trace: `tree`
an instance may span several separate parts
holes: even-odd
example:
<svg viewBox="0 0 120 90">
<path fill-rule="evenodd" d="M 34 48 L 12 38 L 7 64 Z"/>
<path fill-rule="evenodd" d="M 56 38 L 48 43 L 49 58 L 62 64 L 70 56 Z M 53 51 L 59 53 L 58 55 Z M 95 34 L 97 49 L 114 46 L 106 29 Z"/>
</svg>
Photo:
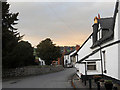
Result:
<svg viewBox="0 0 120 90">
<path fill-rule="evenodd" d="M 21 37 L 18 32 L 16 28 L 13 27 L 13 25 L 16 25 L 18 20 L 17 18 L 18 14 L 19 13 L 10 13 L 9 11 L 9 7 L 10 5 L 6 2 L 2 2 L 2 53 L 3 63 L 5 63 L 8 59 L 9 58 L 10 60 L 10 57 L 7 57 L 10 55 L 14 48 L 18 43 L 18 42 L 21 38 Z M 4 67 L 4 64 L 3 65 Z"/>
<path fill-rule="evenodd" d="M 12 63 L 11 61 L 12 67 L 11 65 L 12 68 L 25 66 L 32 65 L 35 63 L 34 60 L 33 52 L 33 48 L 29 42 L 25 41 L 20 41 L 14 49 L 12 53 Z"/>
<path fill-rule="evenodd" d="M 20 36 L 20 35 L 17 30 L 17 29 L 12 26 L 15 25 L 16 25 L 18 20 L 17 17 L 19 13 L 10 13 L 9 11 L 9 7 L 10 5 L 6 2 L 2 2 L 2 44 L 3 48 L 2 48 L 4 52 L 3 55 L 5 54 L 5 55 L 13 50 L 13 49 L 17 44 L 19 40 L 20 40 L 22 36 Z"/>
<path fill-rule="evenodd" d="M 34 60 L 33 52 L 33 48 L 29 42 L 25 41 L 20 41 L 17 45 L 13 50 L 12 53 L 11 52 L 7 58 L 6 57 L 7 61 L 3 62 L 3 64 L 4 66 L 2 67 L 7 68 L 13 68 L 25 66 L 32 65 L 35 63 Z"/>
<path fill-rule="evenodd" d="M 46 61 L 44 62 L 48 65 L 50 65 L 51 64 L 53 60 L 57 60 L 57 58 L 61 56 L 60 49 L 57 45 L 56 47 L 55 44 L 54 45 L 50 38 L 48 38 L 40 42 L 37 46 L 37 55 L 42 59 Z"/>
<path fill-rule="evenodd" d="M 10 13 L 9 8 L 9 6 L 11 5 L 6 2 L 2 2 L 2 64 L 3 68 L 14 68 L 18 67 L 25 66 L 29 65 L 34 64 L 33 49 L 30 43 L 24 41 L 20 41 L 23 36 L 20 36 L 20 35 L 17 29 L 13 27 L 13 26 L 17 24 L 18 19 L 17 18 L 19 13 Z"/>
</svg>

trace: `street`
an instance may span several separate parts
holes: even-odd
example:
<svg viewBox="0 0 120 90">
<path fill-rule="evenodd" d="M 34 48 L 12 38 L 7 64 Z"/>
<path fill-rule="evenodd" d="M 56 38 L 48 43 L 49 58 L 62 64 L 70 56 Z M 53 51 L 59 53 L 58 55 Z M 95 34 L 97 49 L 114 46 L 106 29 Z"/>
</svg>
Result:
<svg viewBox="0 0 120 90">
<path fill-rule="evenodd" d="M 71 80 L 70 80 L 72 75 L 76 72 L 75 68 L 68 68 L 66 69 L 65 69 L 62 71 L 54 73 L 46 74 L 42 75 L 32 76 L 27 77 L 13 80 L 8 81 L 4 81 L 2 84 L 4 89 L 5 88 L 72 88 L 71 84 Z"/>
</svg>

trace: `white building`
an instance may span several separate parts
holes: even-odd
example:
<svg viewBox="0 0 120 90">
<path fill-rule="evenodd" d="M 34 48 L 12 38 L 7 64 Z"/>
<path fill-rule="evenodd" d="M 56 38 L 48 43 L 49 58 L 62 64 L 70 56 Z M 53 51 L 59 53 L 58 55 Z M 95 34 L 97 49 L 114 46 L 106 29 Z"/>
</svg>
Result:
<svg viewBox="0 0 120 90">
<path fill-rule="evenodd" d="M 64 57 L 64 66 L 71 65 L 73 65 L 74 64 L 73 59 L 74 61 L 73 57 L 70 56 L 72 55 L 77 51 L 75 50 L 73 51 L 71 51 L 65 54 Z"/>
<path fill-rule="evenodd" d="M 40 58 L 39 57 L 40 65 L 45 65 L 45 61 Z"/>
<path fill-rule="evenodd" d="M 93 32 L 83 44 L 77 52 L 78 56 L 78 61 L 76 65 L 75 65 L 77 69 L 77 73 L 81 78 L 81 74 L 84 75 L 103 75 L 107 77 L 110 77 L 116 80 L 120 80 L 120 30 L 118 28 L 118 13 L 120 13 L 120 11 L 118 12 L 117 12 L 119 8 L 119 2 L 116 3 L 116 4 L 114 13 L 112 17 L 102 18 L 99 19 L 99 29 L 97 30 L 95 25 L 93 25 Z"/>
</svg>

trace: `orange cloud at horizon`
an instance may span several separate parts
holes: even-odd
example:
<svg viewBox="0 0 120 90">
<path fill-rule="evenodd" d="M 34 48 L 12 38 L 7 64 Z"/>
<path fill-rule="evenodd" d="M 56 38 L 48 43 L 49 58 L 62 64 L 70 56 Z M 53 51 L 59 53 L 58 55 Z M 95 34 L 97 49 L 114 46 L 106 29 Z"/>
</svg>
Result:
<svg viewBox="0 0 120 90">
<path fill-rule="evenodd" d="M 87 38 L 89 35 L 87 34 L 79 34 L 81 35 L 77 34 L 70 34 L 72 35 L 68 35 L 61 37 L 63 38 L 56 38 L 54 37 L 53 39 L 53 37 L 49 37 L 50 38 L 51 38 L 51 39 L 55 45 L 56 44 L 58 46 L 71 46 L 80 45 L 81 46 Z M 47 36 L 46 38 L 43 38 L 35 36 L 25 36 L 24 35 L 23 40 L 27 41 L 31 43 L 33 47 L 36 47 L 41 41 L 46 39 L 47 38 L 48 38 Z"/>
</svg>

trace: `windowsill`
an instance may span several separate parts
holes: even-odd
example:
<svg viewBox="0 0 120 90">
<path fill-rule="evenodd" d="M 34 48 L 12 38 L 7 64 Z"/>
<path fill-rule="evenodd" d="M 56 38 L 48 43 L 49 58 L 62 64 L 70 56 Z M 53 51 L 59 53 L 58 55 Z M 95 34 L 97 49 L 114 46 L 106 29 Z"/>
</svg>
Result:
<svg viewBox="0 0 120 90">
<path fill-rule="evenodd" d="M 94 71 L 95 72 L 99 72 L 96 70 L 86 70 L 89 72 Z"/>
</svg>

